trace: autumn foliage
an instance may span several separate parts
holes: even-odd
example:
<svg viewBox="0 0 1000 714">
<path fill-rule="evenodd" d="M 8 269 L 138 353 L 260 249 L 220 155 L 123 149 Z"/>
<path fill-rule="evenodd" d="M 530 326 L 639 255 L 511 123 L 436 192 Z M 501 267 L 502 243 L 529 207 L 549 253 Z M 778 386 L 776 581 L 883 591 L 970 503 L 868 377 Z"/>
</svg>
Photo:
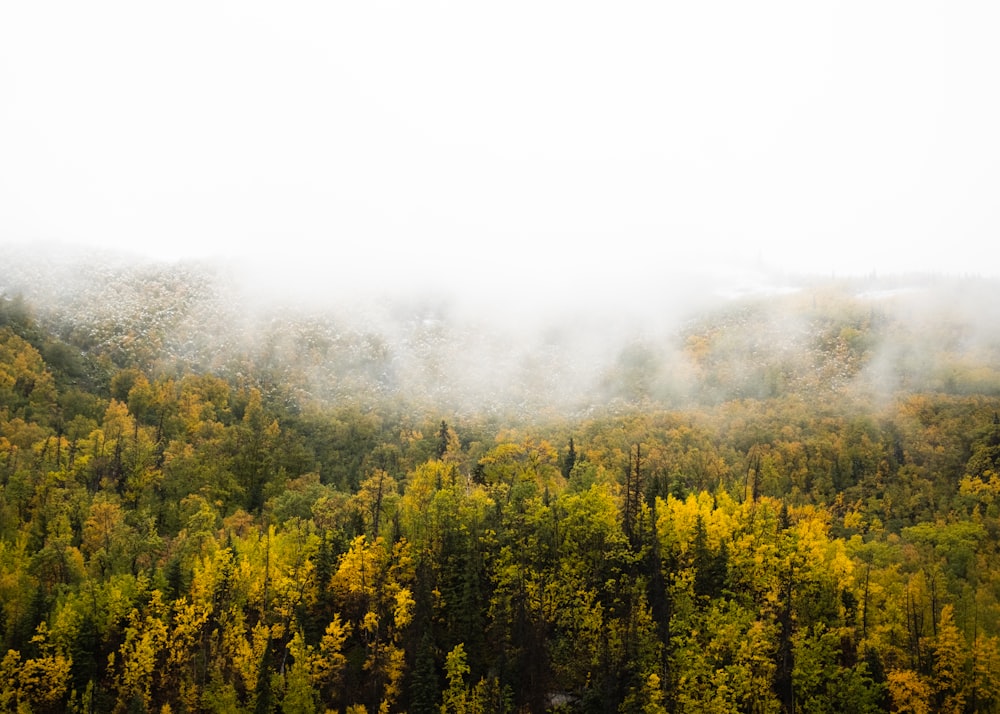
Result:
<svg viewBox="0 0 1000 714">
<path fill-rule="evenodd" d="M 304 401 L 292 403 L 268 380 L 89 359 L 83 347 L 45 335 L 31 320 L 7 318 L 0 327 L 0 712 L 996 712 L 1000 706 L 1000 397 L 986 393 L 901 390 L 876 405 L 843 390 L 812 401 L 793 389 L 667 408 L 646 403 L 573 417 L 504 420 L 488 416 Z M 840 330 L 830 340 L 849 368 L 866 333 Z M 705 333 L 690 342 L 699 370 L 722 358 Z M 720 372 L 712 394 L 728 390 Z"/>
</svg>

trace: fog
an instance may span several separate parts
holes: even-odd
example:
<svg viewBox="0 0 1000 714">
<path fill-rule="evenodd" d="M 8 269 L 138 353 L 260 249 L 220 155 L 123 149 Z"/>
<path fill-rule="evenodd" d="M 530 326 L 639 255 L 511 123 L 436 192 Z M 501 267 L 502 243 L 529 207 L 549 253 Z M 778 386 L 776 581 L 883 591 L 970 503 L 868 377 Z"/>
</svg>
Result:
<svg viewBox="0 0 1000 714">
<path fill-rule="evenodd" d="M 663 280 L 587 294 L 585 290 L 542 296 L 525 286 L 508 302 L 480 293 L 464 293 L 459 286 L 346 292 L 287 282 L 267 272 L 246 271 L 240 264 L 207 260 L 165 261 L 62 247 L 30 245 L 7 250 L 0 274 L 0 295 L 24 297 L 45 329 L 119 365 L 137 365 L 156 377 L 209 371 L 248 386 L 258 386 L 296 410 L 358 404 L 364 408 L 401 407 L 453 417 L 490 414 L 529 419 L 560 418 L 628 409 L 709 407 L 734 399 L 797 398 L 824 407 L 843 402 L 873 409 L 909 392 L 1000 393 L 1000 316 L 992 298 L 1000 284 L 996 279 L 921 275 L 821 278 L 754 271 L 663 276 Z"/>
<path fill-rule="evenodd" d="M 417 288 L 455 291 L 465 303 L 485 299 L 499 309 L 629 294 L 654 302 L 663 284 L 747 271 L 828 276 L 923 272 L 997 274 L 1000 97 L 989 90 L 1000 55 L 993 33 L 1000 11 L 991 3 L 700 3 L 692 5 L 508 2 L 496 8 L 376 2 L 361 5 L 176 2 L 161 8 L 101 0 L 93 3 L 4 3 L 0 18 L 0 241 L 60 243 L 112 249 L 165 260 L 218 259 L 251 267 L 259 283 L 287 292 L 392 294 Z"/>
<path fill-rule="evenodd" d="M 485 403 L 572 408 L 648 398 L 669 402 L 764 394 L 815 379 L 885 391 L 922 384 L 967 383 L 970 368 L 994 358 L 994 315 L 976 285 L 999 272 L 1000 95 L 989 91 L 1000 55 L 993 33 L 1000 11 L 988 3 L 758 3 L 658 4 L 505 3 L 495 8 L 377 2 L 356 6 L 307 2 L 281 8 L 265 3 L 174 3 L 162 8 L 103 0 L 95 3 L 6 3 L 0 14 L 0 288 L 31 297 L 80 323 L 100 321 L 95 349 L 115 350 L 129 321 L 146 321 L 164 351 L 202 369 L 241 370 L 232 363 L 283 359 L 305 398 L 410 392 L 450 408 L 475 409 Z M 830 283 L 862 305 L 857 314 L 888 314 L 885 325 L 859 320 L 856 328 L 869 337 L 855 362 L 807 370 L 806 358 L 830 318 L 810 306 Z M 693 361 L 689 341 L 708 319 L 726 325 L 726 364 Z M 920 338 L 953 324 L 946 346 L 953 358 L 926 357 Z M 727 312 L 733 304 L 756 306 L 744 323 Z"/>
<path fill-rule="evenodd" d="M 358 400 L 396 397 L 458 411 L 586 409 L 607 401 L 610 375 L 619 354 L 654 344 L 658 353 L 696 308 L 726 300 L 702 281 L 665 274 L 661 282 L 604 289 L 573 286 L 546 293 L 552 287 L 512 284 L 508 298 L 483 287 L 443 281 L 435 286 L 402 285 L 344 289 L 333 283 L 300 279 L 236 262 L 210 260 L 164 261 L 106 251 L 96 252 L 73 247 L 33 244 L 7 248 L 5 265 L 0 270 L 0 294 L 22 296 L 40 311 L 42 320 L 68 334 L 77 326 L 95 350 L 116 353 L 125 340 L 134 345 L 146 340 L 164 353 L 146 356 L 152 369 L 170 369 L 175 360 L 192 368 L 261 378 L 264 367 L 273 371 L 267 378 L 289 377 L 303 400 Z"/>
</svg>

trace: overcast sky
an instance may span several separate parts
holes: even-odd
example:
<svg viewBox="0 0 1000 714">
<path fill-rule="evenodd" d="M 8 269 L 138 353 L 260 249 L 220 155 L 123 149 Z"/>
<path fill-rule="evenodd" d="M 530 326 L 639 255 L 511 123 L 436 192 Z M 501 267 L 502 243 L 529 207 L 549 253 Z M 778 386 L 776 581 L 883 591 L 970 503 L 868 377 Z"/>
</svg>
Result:
<svg viewBox="0 0 1000 714">
<path fill-rule="evenodd" d="M 1000 4 L 993 2 L 464 2 L 134 2 L 37 2 L 0 3 L 0 241 L 50 240 L 111 246 L 160 257 L 249 256 L 275 264 L 306 259 L 308 279 L 450 281 L 563 286 L 571 282 L 615 282 L 724 264 L 829 274 L 915 271 L 1000 274 Z"/>
</svg>

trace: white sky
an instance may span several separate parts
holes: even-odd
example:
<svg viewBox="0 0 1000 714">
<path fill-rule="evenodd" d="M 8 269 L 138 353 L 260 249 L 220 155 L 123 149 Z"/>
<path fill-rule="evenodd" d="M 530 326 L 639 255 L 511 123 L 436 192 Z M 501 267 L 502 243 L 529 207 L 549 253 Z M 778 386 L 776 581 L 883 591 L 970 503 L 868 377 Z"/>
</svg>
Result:
<svg viewBox="0 0 1000 714">
<path fill-rule="evenodd" d="M 106 245 L 168 258 L 217 255 L 253 257 L 275 265 L 304 259 L 307 280 L 422 281 L 563 286 L 573 281 L 615 284 L 727 262 L 825 274 L 913 271 L 1000 274 L 1000 2 L 518 2 L 252 2 L 37 1 L 0 3 L 0 242 L 46 240 Z"/>
</svg>

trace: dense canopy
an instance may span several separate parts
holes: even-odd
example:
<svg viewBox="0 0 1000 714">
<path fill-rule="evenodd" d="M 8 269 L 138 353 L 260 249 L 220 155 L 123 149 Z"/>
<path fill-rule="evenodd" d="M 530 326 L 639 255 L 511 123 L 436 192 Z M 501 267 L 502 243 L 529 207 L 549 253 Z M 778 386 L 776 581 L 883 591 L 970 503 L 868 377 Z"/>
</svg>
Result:
<svg viewBox="0 0 1000 714">
<path fill-rule="evenodd" d="M 52 302 L 11 294 L 0 298 L 0 710 L 42 712 L 707 712 L 1000 712 L 1000 363 L 994 338 L 948 312 L 924 323 L 837 287 L 787 297 L 736 301 L 660 336 L 626 342 L 584 395 L 547 406 L 524 396 L 565 374 L 557 353 L 523 365 L 514 403 L 447 389 L 457 360 L 447 346 L 476 341 L 446 320 L 412 322 L 409 334 L 334 328 L 325 318 L 285 314 L 241 342 L 239 325 L 212 332 L 194 317 L 210 292 L 200 278 L 184 271 L 118 281 L 119 304 Z M 425 360 L 411 373 L 394 359 L 403 348 Z"/>
</svg>

